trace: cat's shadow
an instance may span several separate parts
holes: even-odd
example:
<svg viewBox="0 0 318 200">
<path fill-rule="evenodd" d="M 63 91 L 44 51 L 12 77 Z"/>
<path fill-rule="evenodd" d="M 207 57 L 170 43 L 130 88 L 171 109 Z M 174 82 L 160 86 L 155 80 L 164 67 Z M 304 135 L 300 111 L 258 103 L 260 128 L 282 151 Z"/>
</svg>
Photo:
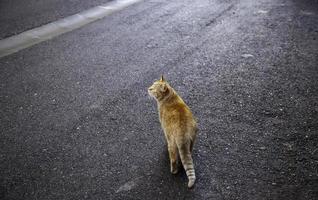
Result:
<svg viewBox="0 0 318 200">
<path fill-rule="evenodd" d="M 168 151 L 166 146 L 164 146 L 164 148 L 161 153 L 160 158 L 160 162 L 162 163 L 160 166 L 160 170 L 164 173 L 162 173 L 165 178 L 166 176 L 166 180 L 170 182 L 166 183 L 169 185 L 170 183 L 171 187 L 186 187 L 187 185 L 187 177 L 184 169 L 181 162 L 180 158 L 179 157 L 178 169 L 178 173 L 176 174 L 172 174 L 170 170 L 170 163 Z"/>
</svg>

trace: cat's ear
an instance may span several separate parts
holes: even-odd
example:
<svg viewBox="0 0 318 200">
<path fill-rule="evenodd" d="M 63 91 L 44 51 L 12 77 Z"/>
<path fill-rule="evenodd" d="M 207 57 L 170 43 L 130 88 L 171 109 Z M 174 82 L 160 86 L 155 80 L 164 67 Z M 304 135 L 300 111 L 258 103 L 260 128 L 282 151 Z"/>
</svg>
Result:
<svg viewBox="0 0 318 200">
<path fill-rule="evenodd" d="M 165 82 L 163 85 L 162 83 L 161 90 L 162 92 L 166 92 L 168 88 L 168 87 Z"/>
<path fill-rule="evenodd" d="M 162 82 L 166 81 L 165 80 L 163 76 L 162 74 L 160 80 Z"/>
</svg>

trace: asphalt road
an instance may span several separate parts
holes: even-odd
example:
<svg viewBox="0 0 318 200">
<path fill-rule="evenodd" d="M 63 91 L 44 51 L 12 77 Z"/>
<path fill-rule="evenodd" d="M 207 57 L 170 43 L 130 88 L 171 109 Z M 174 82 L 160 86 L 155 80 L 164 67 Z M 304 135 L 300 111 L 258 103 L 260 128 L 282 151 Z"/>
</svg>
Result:
<svg viewBox="0 0 318 200">
<path fill-rule="evenodd" d="M 311 0 L 203 0 L 199 1 L 185 0 L 147 0 L 82 28 L 0 59 L 0 101 L 1 105 L 0 142 L 0 199 L 227 199 L 316 200 L 318 196 L 318 2 Z M 196 187 L 188 191 L 184 171 L 173 177 L 169 171 L 168 157 L 163 136 L 158 119 L 155 102 L 148 97 L 146 88 L 163 73 L 192 109 L 199 122 L 199 135 L 194 150 L 194 160 L 197 176 Z"/>
<path fill-rule="evenodd" d="M 109 2 L 111 0 L 90 0 L 88 1 L 82 0 L 22 0 L 0 0 L 0 39 L 2 39 L 14 35 L 18 34 L 22 32 L 51 22 L 77 13 L 83 10 Z"/>
</svg>

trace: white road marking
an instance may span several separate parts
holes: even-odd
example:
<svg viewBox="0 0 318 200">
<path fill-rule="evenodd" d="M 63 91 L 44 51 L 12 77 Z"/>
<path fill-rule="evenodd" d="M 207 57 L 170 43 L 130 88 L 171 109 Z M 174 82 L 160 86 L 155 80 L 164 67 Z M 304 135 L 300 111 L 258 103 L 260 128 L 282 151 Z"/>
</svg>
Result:
<svg viewBox="0 0 318 200">
<path fill-rule="evenodd" d="M 126 192 L 131 190 L 135 188 L 139 183 L 143 177 L 141 176 L 139 177 L 137 177 L 132 180 L 131 180 L 120 186 L 118 190 L 117 189 L 116 193 L 122 192 Z"/>
<path fill-rule="evenodd" d="M 125 191 L 129 191 L 135 187 L 136 185 L 137 184 L 133 181 L 130 181 L 121 186 L 120 187 L 116 192 L 117 193 Z"/>
<path fill-rule="evenodd" d="M 0 40 L 0 58 L 11 54 L 34 45 L 41 42 L 51 39 L 57 36 L 71 31 L 90 23 L 103 18 L 115 12 L 123 9 L 142 0 L 116 0 L 103 5 L 97 6 L 74 15 L 56 21 L 33 29 L 24 32 L 4 39 Z"/>
</svg>

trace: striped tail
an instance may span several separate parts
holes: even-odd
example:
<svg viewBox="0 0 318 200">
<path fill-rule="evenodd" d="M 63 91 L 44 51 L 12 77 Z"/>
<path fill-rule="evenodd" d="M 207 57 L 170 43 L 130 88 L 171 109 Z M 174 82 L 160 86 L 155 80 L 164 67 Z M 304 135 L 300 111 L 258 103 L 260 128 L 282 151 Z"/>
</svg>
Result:
<svg viewBox="0 0 318 200">
<path fill-rule="evenodd" d="M 192 158 L 191 156 L 190 145 L 178 145 L 179 152 L 180 158 L 182 162 L 183 166 L 185 170 L 189 181 L 188 182 L 188 188 L 192 188 L 194 184 L 196 179 L 194 167 Z"/>
</svg>

